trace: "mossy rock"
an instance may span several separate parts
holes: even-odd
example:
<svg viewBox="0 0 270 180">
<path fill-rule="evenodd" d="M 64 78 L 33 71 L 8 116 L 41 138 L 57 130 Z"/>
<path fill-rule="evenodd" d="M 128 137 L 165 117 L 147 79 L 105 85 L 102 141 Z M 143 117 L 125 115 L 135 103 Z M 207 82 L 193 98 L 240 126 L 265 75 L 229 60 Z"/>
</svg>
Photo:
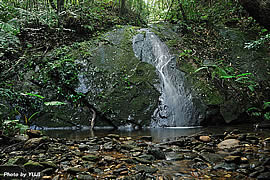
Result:
<svg viewBox="0 0 270 180">
<path fill-rule="evenodd" d="M 128 26 L 124 26 L 84 42 L 74 43 L 73 45 L 61 47 L 56 49 L 51 52 L 44 58 L 47 63 L 36 78 L 51 84 L 48 88 L 40 90 L 45 94 L 48 94 L 50 100 L 59 99 L 59 96 L 65 97 L 65 100 L 74 101 L 60 106 L 49 106 L 43 108 L 46 113 L 42 113 L 36 123 L 38 126 L 54 127 L 73 126 L 82 125 L 89 126 L 89 122 L 92 117 L 92 113 L 88 105 L 93 106 L 98 113 L 95 126 L 105 126 L 110 125 L 103 119 L 105 118 L 115 126 L 134 124 L 141 126 L 146 126 L 150 124 L 151 116 L 157 106 L 159 94 L 154 85 L 158 83 L 158 79 L 154 66 L 142 62 L 135 57 L 132 47 L 132 38 L 137 32 L 138 27 Z M 85 99 L 84 103 L 80 104 L 81 97 Z M 76 92 L 76 97 L 73 96 Z"/>
</svg>

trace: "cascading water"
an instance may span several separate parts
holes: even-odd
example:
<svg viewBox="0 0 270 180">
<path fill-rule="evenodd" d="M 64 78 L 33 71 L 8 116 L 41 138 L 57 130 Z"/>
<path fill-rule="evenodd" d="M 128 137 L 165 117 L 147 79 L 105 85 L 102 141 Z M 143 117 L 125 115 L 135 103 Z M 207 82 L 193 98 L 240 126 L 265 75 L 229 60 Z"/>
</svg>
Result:
<svg viewBox="0 0 270 180">
<path fill-rule="evenodd" d="M 139 34 L 135 35 L 133 39 L 133 49 L 135 56 L 144 62 L 150 63 L 155 66 L 159 75 L 160 79 L 160 83 L 159 87 L 157 87 L 161 94 L 158 108 L 155 111 L 153 115 L 152 127 L 173 127 L 194 126 L 199 125 L 199 115 L 196 111 L 192 102 L 192 97 L 190 92 L 185 88 L 184 83 L 184 73 L 180 71 L 176 68 L 176 64 L 175 57 L 169 53 L 168 47 L 152 32 L 147 29 L 141 29 Z"/>
</svg>

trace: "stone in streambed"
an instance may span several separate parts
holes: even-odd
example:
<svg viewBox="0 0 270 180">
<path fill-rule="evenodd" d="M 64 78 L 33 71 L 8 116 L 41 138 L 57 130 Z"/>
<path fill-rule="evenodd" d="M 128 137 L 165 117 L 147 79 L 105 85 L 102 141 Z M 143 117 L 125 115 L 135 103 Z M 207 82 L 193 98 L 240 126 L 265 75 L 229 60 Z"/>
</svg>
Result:
<svg viewBox="0 0 270 180">
<path fill-rule="evenodd" d="M 158 169 L 154 167 L 143 165 L 136 165 L 134 169 L 140 172 L 141 171 L 145 172 L 146 173 L 151 173 L 151 174 L 156 172 Z"/>
<path fill-rule="evenodd" d="M 215 169 L 224 169 L 228 171 L 234 171 L 236 168 L 236 164 L 232 163 L 221 162 L 223 163 L 219 163 L 212 168 Z"/>
<path fill-rule="evenodd" d="M 47 168 L 43 170 L 40 172 L 44 175 L 52 175 L 54 173 L 54 169 L 52 168 Z"/>
<path fill-rule="evenodd" d="M 161 160 L 166 159 L 165 153 L 160 149 L 158 148 L 153 148 L 155 149 L 150 149 L 149 148 L 148 153 L 154 156 L 157 160 Z"/>
<path fill-rule="evenodd" d="M 212 139 L 208 136 L 200 136 L 199 139 L 200 141 L 205 142 L 210 142 L 211 140 Z"/>
<path fill-rule="evenodd" d="M 153 140 L 152 136 L 143 136 L 138 139 L 142 140 L 147 141 L 152 141 Z"/>
<path fill-rule="evenodd" d="M 241 159 L 241 157 L 239 156 L 227 156 L 224 158 L 225 162 L 230 163 L 237 163 L 235 164 L 240 163 Z"/>
<path fill-rule="evenodd" d="M 204 160 L 205 160 L 212 164 L 215 164 L 223 160 L 226 155 L 214 153 L 213 153 L 204 152 L 200 154 Z"/>
<path fill-rule="evenodd" d="M 167 152 L 166 155 L 166 160 L 172 161 L 176 161 L 183 160 L 184 159 L 184 155 L 179 153 L 173 152 Z"/>
<path fill-rule="evenodd" d="M 15 138 L 14 136 L 13 140 L 21 142 L 19 141 L 25 141 L 29 140 L 29 136 L 25 134 L 21 134 L 19 135 L 15 135 Z"/>
<path fill-rule="evenodd" d="M 79 174 L 75 177 L 79 180 L 94 180 L 95 178 L 90 175 L 83 174 Z"/>
<path fill-rule="evenodd" d="M 38 138 L 42 136 L 42 135 L 41 131 L 37 130 L 30 129 L 26 131 L 26 134 L 31 138 Z"/>
<path fill-rule="evenodd" d="M 221 142 L 217 145 L 219 149 L 227 149 L 239 147 L 239 145 L 240 141 L 236 139 L 229 139 L 225 140 Z"/>
<path fill-rule="evenodd" d="M 120 135 L 116 134 L 108 134 L 107 137 L 112 138 L 119 139 L 120 137 Z"/>
<path fill-rule="evenodd" d="M 141 154 L 143 155 L 138 156 L 138 158 L 146 160 L 151 161 L 155 160 L 155 157 L 153 155 Z"/>
<path fill-rule="evenodd" d="M 108 156 L 104 156 L 103 160 L 107 162 L 112 162 L 116 159 L 114 157 Z"/>
<path fill-rule="evenodd" d="M 67 169 L 67 172 L 71 174 L 76 174 L 83 171 L 84 170 L 76 167 L 71 167 Z"/>
<path fill-rule="evenodd" d="M 34 138 L 30 139 L 25 142 L 24 147 L 26 149 L 31 149 L 37 147 L 43 140 L 42 136 L 41 138 Z"/>
<path fill-rule="evenodd" d="M 148 160 L 137 157 L 136 157 L 133 159 L 141 163 L 146 164 L 151 164 L 152 162 Z"/>
<path fill-rule="evenodd" d="M 29 161 L 28 162 L 24 164 L 24 168 L 29 172 L 41 172 L 44 168 L 44 166 L 37 162 Z"/>
<path fill-rule="evenodd" d="M 40 162 L 40 164 L 47 168 L 51 168 L 56 169 L 57 167 L 58 166 L 54 163 L 49 161 L 45 162 Z"/>
<path fill-rule="evenodd" d="M 89 154 L 91 155 L 86 155 L 82 157 L 83 160 L 88 161 L 94 161 L 95 162 L 99 160 L 99 157 L 95 155 L 93 155 Z"/>
<path fill-rule="evenodd" d="M 84 144 L 80 144 L 78 147 L 80 151 L 85 151 L 89 149 L 89 146 Z"/>
</svg>

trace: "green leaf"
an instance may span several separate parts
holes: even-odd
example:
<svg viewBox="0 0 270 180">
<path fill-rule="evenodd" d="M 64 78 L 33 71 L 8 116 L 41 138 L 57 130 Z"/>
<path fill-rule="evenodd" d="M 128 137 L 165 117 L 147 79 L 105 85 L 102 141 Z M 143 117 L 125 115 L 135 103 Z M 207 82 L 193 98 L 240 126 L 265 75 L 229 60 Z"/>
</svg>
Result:
<svg viewBox="0 0 270 180">
<path fill-rule="evenodd" d="M 204 69 L 208 69 L 208 67 L 206 66 L 202 66 L 204 67 L 201 67 L 194 71 L 194 73 L 196 73 Z"/>
<path fill-rule="evenodd" d="M 37 114 L 41 112 L 36 112 L 34 113 L 29 117 L 28 121 L 30 122 L 33 117 Z"/>
<path fill-rule="evenodd" d="M 255 91 L 254 86 L 255 85 L 249 85 L 248 87 L 253 93 Z"/>
<path fill-rule="evenodd" d="M 266 120 L 270 120 L 270 112 L 268 112 L 264 114 L 264 116 Z"/>
<path fill-rule="evenodd" d="M 262 29 L 261 32 L 263 33 L 269 31 L 266 29 Z"/>
<path fill-rule="evenodd" d="M 239 78 L 238 78 L 234 81 L 240 82 L 244 79 L 249 79 L 249 77 L 241 77 Z"/>
<path fill-rule="evenodd" d="M 250 75 L 252 75 L 252 73 L 242 73 L 244 74 L 240 74 L 235 77 L 238 77 Z"/>
<path fill-rule="evenodd" d="M 252 108 L 248 108 L 247 112 L 254 111 L 260 111 L 260 109 L 255 107 L 250 107 Z"/>
<path fill-rule="evenodd" d="M 236 77 L 234 76 L 229 76 L 231 75 L 227 76 L 220 76 L 220 78 L 225 79 L 231 79 Z"/>
<path fill-rule="evenodd" d="M 65 105 L 68 103 L 57 101 L 53 101 L 49 102 L 45 102 L 43 103 L 47 106 L 54 106 Z"/>
<path fill-rule="evenodd" d="M 36 97 L 43 99 L 46 98 L 42 96 L 37 94 L 29 93 L 23 94 L 25 93 L 21 93 L 21 95 L 26 95 Z"/>
<path fill-rule="evenodd" d="M 269 107 L 270 107 L 270 102 L 264 102 L 263 107 L 263 109 L 265 109 Z"/>
</svg>

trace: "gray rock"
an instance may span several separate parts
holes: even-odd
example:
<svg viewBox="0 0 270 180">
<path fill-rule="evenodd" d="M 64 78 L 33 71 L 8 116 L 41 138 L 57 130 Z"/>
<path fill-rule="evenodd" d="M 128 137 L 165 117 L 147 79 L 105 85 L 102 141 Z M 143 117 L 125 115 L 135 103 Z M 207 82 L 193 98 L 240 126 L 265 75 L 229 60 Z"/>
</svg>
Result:
<svg viewBox="0 0 270 180">
<path fill-rule="evenodd" d="M 98 156 L 89 154 L 90 155 L 86 155 L 82 157 L 83 160 L 90 161 L 94 161 L 94 162 L 99 160 L 99 157 Z"/>
<path fill-rule="evenodd" d="M 89 146 L 84 144 L 80 144 L 79 147 L 78 147 L 80 151 L 85 151 L 89 149 Z"/>
<path fill-rule="evenodd" d="M 90 175 L 80 174 L 79 174 L 75 177 L 79 180 L 94 180 L 95 178 Z"/>
<path fill-rule="evenodd" d="M 54 169 L 52 168 L 47 168 L 41 171 L 41 173 L 45 175 L 52 175 L 54 173 Z"/>
<path fill-rule="evenodd" d="M 155 157 L 152 155 L 143 154 L 137 157 L 145 160 L 151 161 L 155 160 Z"/>
<path fill-rule="evenodd" d="M 76 174 L 83 171 L 84 170 L 76 167 L 71 167 L 66 170 L 67 172 L 72 174 Z"/>
<path fill-rule="evenodd" d="M 209 162 L 209 163 L 214 164 L 218 163 L 223 160 L 226 155 L 214 153 L 213 153 L 204 152 L 200 154 L 202 157 L 204 159 Z"/>
<path fill-rule="evenodd" d="M 39 138 L 34 138 L 30 139 L 25 142 L 24 147 L 26 149 L 31 149 L 37 147 L 43 140 L 43 138 L 41 137 Z"/>
<path fill-rule="evenodd" d="M 184 159 L 184 155 L 179 153 L 173 152 L 169 152 L 165 153 L 166 155 L 166 160 L 175 161 L 183 160 Z"/>
<path fill-rule="evenodd" d="M 150 148 L 148 151 L 148 153 L 153 155 L 156 159 L 161 160 L 165 159 L 166 158 L 165 154 L 161 149 L 157 148 Z"/>
<path fill-rule="evenodd" d="M 155 173 L 158 169 L 154 167 L 143 165 L 136 165 L 134 169 L 137 171 L 142 172 L 140 171 L 147 173 Z"/>
<path fill-rule="evenodd" d="M 212 168 L 215 169 L 224 169 L 228 171 L 232 171 L 236 170 L 237 167 L 236 164 L 232 163 L 228 163 L 222 162 L 223 163 L 219 163 Z"/>
</svg>

